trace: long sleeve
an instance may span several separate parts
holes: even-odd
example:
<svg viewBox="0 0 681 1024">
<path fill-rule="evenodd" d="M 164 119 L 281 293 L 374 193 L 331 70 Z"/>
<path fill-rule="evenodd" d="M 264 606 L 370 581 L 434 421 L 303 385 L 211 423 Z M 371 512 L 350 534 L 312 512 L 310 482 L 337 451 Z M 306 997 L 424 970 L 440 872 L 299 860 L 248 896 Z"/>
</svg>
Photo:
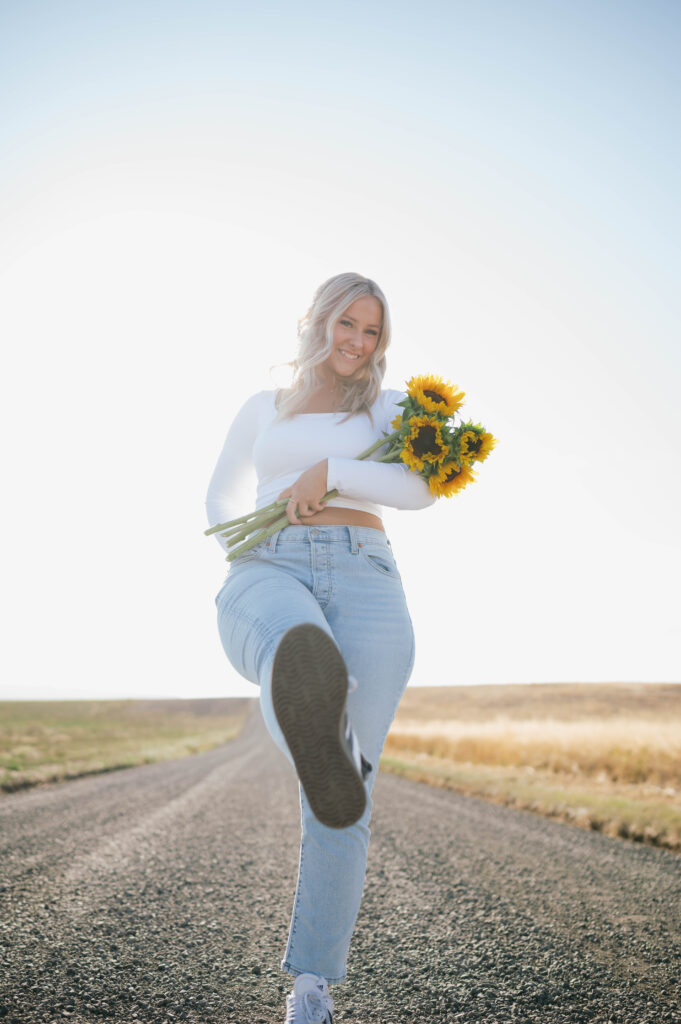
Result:
<svg viewBox="0 0 681 1024">
<path fill-rule="evenodd" d="M 249 506 L 239 507 L 239 501 L 246 486 L 254 476 L 252 461 L 252 451 L 259 423 L 259 412 L 262 399 L 262 392 L 250 397 L 241 408 L 232 422 L 209 484 L 205 503 L 209 527 L 224 522 L 243 514 Z M 227 551 L 227 545 L 223 539 L 215 535 L 221 546 Z"/>
<path fill-rule="evenodd" d="M 360 461 L 351 458 L 329 457 L 327 483 L 329 489 L 337 488 L 340 495 L 357 500 L 365 500 L 402 510 L 416 510 L 430 506 L 436 501 L 425 480 L 402 463 L 379 463 L 370 458 Z M 405 393 L 392 389 L 383 392 L 380 408 L 380 422 L 376 421 L 376 437 L 380 436 L 379 430 L 389 434 L 392 430 L 392 421 L 403 413 L 403 407 L 397 404 L 405 398 Z M 383 450 L 378 449 L 373 458 L 379 457 Z"/>
<path fill-rule="evenodd" d="M 328 466 L 327 485 L 329 489 L 337 488 L 340 495 L 357 500 L 365 500 L 403 510 L 415 510 L 433 505 L 436 499 L 431 493 L 427 483 L 420 475 L 410 470 L 406 465 L 399 463 L 379 463 L 369 459 L 361 461 L 345 458 L 329 457 Z"/>
</svg>

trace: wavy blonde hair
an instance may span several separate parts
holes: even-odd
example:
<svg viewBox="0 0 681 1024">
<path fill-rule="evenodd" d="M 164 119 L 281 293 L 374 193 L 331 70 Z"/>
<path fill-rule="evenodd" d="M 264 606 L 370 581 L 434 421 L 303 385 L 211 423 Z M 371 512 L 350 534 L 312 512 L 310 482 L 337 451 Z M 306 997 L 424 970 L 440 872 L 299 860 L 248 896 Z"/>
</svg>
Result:
<svg viewBox="0 0 681 1024">
<path fill-rule="evenodd" d="M 391 339 L 391 324 L 388 306 L 383 292 L 373 280 L 350 271 L 331 277 L 317 288 L 310 306 L 298 323 L 298 355 L 290 364 L 295 372 L 291 387 L 279 391 L 276 397 L 277 421 L 293 415 L 305 407 L 311 395 L 323 382 L 318 369 L 332 352 L 334 327 L 341 316 L 356 299 L 370 295 L 376 297 L 382 305 L 383 315 L 376 346 L 371 358 L 353 377 L 347 380 L 339 378 L 341 396 L 338 411 L 349 413 L 345 419 L 365 410 L 374 424 L 370 409 L 379 396 L 386 367 L 385 353 Z"/>
</svg>

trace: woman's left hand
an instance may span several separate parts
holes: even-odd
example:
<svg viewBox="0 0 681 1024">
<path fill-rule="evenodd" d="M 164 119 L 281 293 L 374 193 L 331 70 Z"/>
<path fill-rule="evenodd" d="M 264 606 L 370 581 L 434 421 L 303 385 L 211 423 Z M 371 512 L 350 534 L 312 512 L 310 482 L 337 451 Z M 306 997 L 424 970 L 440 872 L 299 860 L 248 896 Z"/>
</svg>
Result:
<svg viewBox="0 0 681 1024">
<path fill-rule="evenodd" d="M 291 486 L 280 493 L 278 499 L 291 498 L 285 509 L 289 520 L 292 525 L 304 525 L 299 517 L 308 517 L 325 508 L 325 504 L 320 500 L 327 491 L 328 460 L 324 459 L 303 472 Z"/>
</svg>

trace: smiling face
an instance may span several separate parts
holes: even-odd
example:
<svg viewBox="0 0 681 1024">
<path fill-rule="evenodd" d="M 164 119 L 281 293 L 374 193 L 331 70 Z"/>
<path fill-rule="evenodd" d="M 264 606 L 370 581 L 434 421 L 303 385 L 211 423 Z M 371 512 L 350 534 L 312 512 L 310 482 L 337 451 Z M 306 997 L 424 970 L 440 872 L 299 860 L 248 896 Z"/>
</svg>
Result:
<svg viewBox="0 0 681 1024">
<path fill-rule="evenodd" d="M 355 300 L 338 318 L 333 331 L 333 350 L 322 365 L 328 385 L 332 385 L 337 377 L 351 378 L 369 362 L 376 348 L 381 329 L 383 314 L 381 302 L 374 295 L 366 295 Z"/>
</svg>

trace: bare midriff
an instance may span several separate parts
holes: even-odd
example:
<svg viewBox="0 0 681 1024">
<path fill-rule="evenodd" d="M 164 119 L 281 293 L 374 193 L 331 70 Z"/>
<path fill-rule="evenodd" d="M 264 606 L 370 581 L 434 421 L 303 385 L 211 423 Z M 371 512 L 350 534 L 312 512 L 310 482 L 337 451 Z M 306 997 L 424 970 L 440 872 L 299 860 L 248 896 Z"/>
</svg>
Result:
<svg viewBox="0 0 681 1024">
<path fill-rule="evenodd" d="M 377 516 L 360 510 L 340 507 L 328 507 L 319 512 L 316 512 L 309 516 L 301 517 L 302 525 L 308 526 L 317 525 L 351 525 L 368 527 L 385 532 L 382 520 Z"/>
</svg>

